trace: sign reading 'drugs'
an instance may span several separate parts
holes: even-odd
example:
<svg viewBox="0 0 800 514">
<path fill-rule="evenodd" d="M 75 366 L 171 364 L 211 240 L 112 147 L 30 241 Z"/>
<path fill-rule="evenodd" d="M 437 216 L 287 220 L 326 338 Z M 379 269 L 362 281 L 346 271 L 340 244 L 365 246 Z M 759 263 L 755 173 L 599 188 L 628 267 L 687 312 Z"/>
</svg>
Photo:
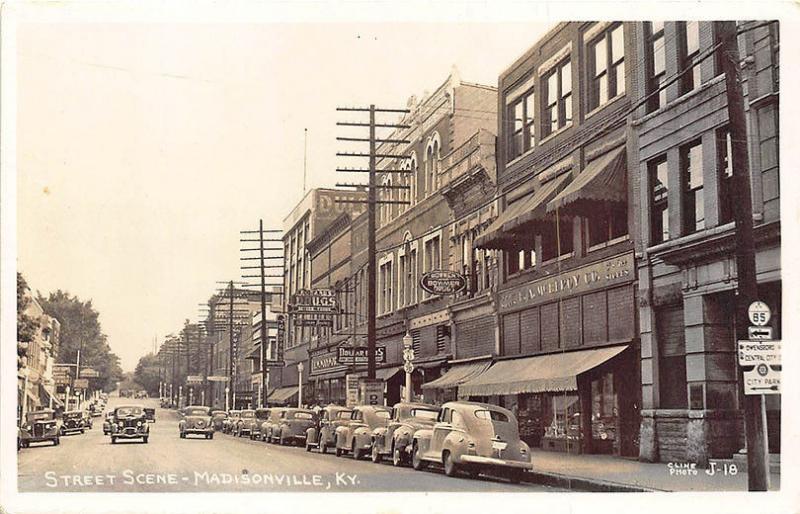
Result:
<svg viewBox="0 0 800 514">
<path fill-rule="evenodd" d="M 528 283 L 501 293 L 499 297 L 499 311 L 506 311 L 514 310 L 547 302 L 560 296 L 570 296 L 587 292 L 592 290 L 624 283 L 633 280 L 635 276 L 633 264 L 633 251 L 606 260 L 563 272 L 560 276 L 554 276 Z"/>
<path fill-rule="evenodd" d="M 289 305 L 289 312 L 292 314 L 326 314 L 331 315 L 339 313 L 338 304 L 335 292 L 331 289 L 312 289 L 308 290 L 300 290 L 292 296 Z"/>
</svg>

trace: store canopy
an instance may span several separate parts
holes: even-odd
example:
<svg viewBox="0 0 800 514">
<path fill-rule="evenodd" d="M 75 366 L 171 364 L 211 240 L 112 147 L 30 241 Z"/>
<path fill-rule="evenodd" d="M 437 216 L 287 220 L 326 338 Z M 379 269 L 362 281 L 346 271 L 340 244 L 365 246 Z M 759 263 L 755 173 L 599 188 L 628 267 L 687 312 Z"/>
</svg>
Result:
<svg viewBox="0 0 800 514">
<path fill-rule="evenodd" d="M 482 361 L 457 364 L 451 367 L 448 371 L 438 378 L 422 385 L 422 389 L 443 389 L 456 387 L 461 384 L 479 375 L 488 369 L 491 364 L 491 360 L 484 360 Z"/>
<path fill-rule="evenodd" d="M 546 209 L 548 213 L 562 212 L 568 214 L 590 215 L 597 212 L 598 203 L 623 203 L 627 202 L 626 165 L 626 154 L 625 147 L 621 146 L 590 162 L 582 172 L 559 194 L 548 203 Z"/>
<path fill-rule="evenodd" d="M 267 402 L 278 403 L 283 403 L 288 401 L 294 396 L 298 393 L 298 386 L 291 386 L 287 387 L 279 388 L 273 390 L 267 398 Z"/>
<path fill-rule="evenodd" d="M 493 221 L 482 235 L 475 239 L 475 247 L 493 249 L 502 248 L 516 237 L 512 232 L 527 223 L 546 219 L 547 214 L 546 209 L 547 202 L 557 195 L 569 181 L 571 176 L 568 172 L 540 186 L 534 193 L 527 197 L 514 202 Z"/>
<path fill-rule="evenodd" d="M 616 346 L 506 360 L 497 362 L 484 372 L 459 386 L 459 396 L 481 396 L 577 390 L 577 376 L 609 360 L 626 349 L 627 345 Z"/>
<path fill-rule="evenodd" d="M 398 366 L 399 367 L 394 367 L 381 369 L 377 369 L 375 374 L 377 379 L 381 380 L 386 381 L 394 377 L 402 368 Z"/>
<path fill-rule="evenodd" d="M 59 399 L 53 392 L 46 387 L 42 386 L 41 389 L 43 398 L 45 403 L 49 405 L 50 399 L 52 399 L 53 406 L 57 406 L 64 407 L 64 402 Z"/>
</svg>

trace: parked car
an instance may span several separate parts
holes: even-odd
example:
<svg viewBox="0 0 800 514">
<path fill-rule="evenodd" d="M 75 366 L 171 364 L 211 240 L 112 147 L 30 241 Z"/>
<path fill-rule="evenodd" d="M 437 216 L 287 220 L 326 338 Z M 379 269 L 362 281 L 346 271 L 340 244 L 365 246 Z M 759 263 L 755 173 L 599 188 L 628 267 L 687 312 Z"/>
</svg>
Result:
<svg viewBox="0 0 800 514">
<path fill-rule="evenodd" d="M 233 433 L 233 429 L 236 425 L 240 417 L 240 412 L 242 411 L 236 410 L 230 410 L 228 417 L 224 420 L 223 425 L 223 432 L 228 433 Z"/>
<path fill-rule="evenodd" d="M 184 410 L 184 416 L 179 422 L 179 432 L 180 438 L 185 438 L 190 434 L 197 434 L 202 435 L 207 439 L 213 439 L 214 432 L 210 408 L 205 406 L 187 406 Z"/>
<path fill-rule="evenodd" d="M 317 425 L 318 417 L 317 413 L 311 409 L 291 408 L 287 408 L 281 414 L 277 428 L 273 430 L 273 438 L 278 440 L 279 444 L 284 445 L 288 443 L 305 443 L 308 428 Z"/>
<path fill-rule="evenodd" d="M 102 426 L 104 435 L 106 435 L 110 434 L 111 430 L 111 425 L 113 418 L 113 410 L 109 410 L 108 412 L 107 410 Z"/>
<path fill-rule="evenodd" d="M 317 425 L 309 428 L 306 435 L 306 451 L 311 451 L 312 448 L 318 448 L 321 453 L 327 453 L 328 448 L 334 448 L 336 444 L 335 431 L 337 427 L 350 422 L 352 410 L 348 408 L 332 404 L 322 408 L 318 414 L 318 420 Z"/>
<path fill-rule="evenodd" d="M 421 429 L 416 432 L 413 439 L 412 456 L 412 464 L 415 470 L 422 470 L 430 463 L 443 464 L 446 475 L 454 476 L 462 469 L 472 476 L 476 476 L 482 472 L 490 471 L 505 476 L 513 483 L 519 483 L 525 470 L 532 468 L 530 449 L 527 444 L 520 439 L 517 420 L 511 411 L 494 405 L 471 402 L 449 402 L 444 404 L 438 420 L 431 429 Z"/>
<path fill-rule="evenodd" d="M 144 408 L 144 411 L 147 421 L 155 423 L 156 420 L 155 415 L 155 408 Z"/>
<path fill-rule="evenodd" d="M 270 409 L 262 407 L 255 409 L 255 415 L 253 419 L 248 423 L 252 423 L 249 434 L 251 440 L 261 440 L 261 426 L 268 418 Z"/>
<path fill-rule="evenodd" d="M 89 410 L 83 410 L 82 413 L 84 424 L 84 426 L 88 429 L 92 429 L 93 427 L 93 419 Z"/>
<path fill-rule="evenodd" d="M 358 460 L 364 455 L 371 451 L 372 441 L 372 432 L 379 427 L 387 427 L 391 417 L 391 409 L 383 406 L 364 406 L 355 406 L 352 412 L 350 421 L 336 428 L 336 455 L 340 456 L 347 452 L 351 453 L 354 459 Z"/>
<path fill-rule="evenodd" d="M 18 436 L 18 450 L 20 447 L 29 448 L 30 444 L 35 442 L 52 441 L 54 445 L 60 445 L 60 432 L 59 421 L 56 416 L 54 411 L 50 409 L 43 409 L 45 410 L 33 411 L 26 413 L 24 424 L 19 427 Z"/>
<path fill-rule="evenodd" d="M 85 425 L 83 411 L 65 411 L 62 415 L 62 422 L 60 428 L 61 435 L 77 432 L 84 433 L 86 428 Z"/>
<path fill-rule="evenodd" d="M 287 408 L 281 407 L 271 407 L 269 411 L 267 419 L 261 425 L 260 432 L 262 441 L 273 442 L 272 435 L 274 430 L 279 426 L 281 413 Z"/>
<path fill-rule="evenodd" d="M 249 433 L 255 421 L 255 411 L 251 409 L 245 409 L 240 412 L 239 418 L 234 428 L 234 433 L 237 437 L 241 437 L 245 435 L 249 435 Z"/>
<path fill-rule="evenodd" d="M 149 425 L 145 416 L 143 407 L 140 405 L 123 405 L 115 407 L 111 424 L 111 431 L 110 435 L 112 444 L 116 443 L 118 439 L 140 439 L 146 444 L 149 438 Z"/>
<path fill-rule="evenodd" d="M 373 441 L 371 452 L 372 462 L 379 463 L 385 455 L 391 457 L 393 465 L 400 466 L 410 461 L 410 453 L 414 434 L 419 430 L 424 428 L 431 429 L 438 418 L 441 409 L 433 405 L 422 403 L 401 403 L 395 405 L 392 410 L 392 418 L 387 427 L 376 428 L 372 434 Z"/>
<path fill-rule="evenodd" d="M 213 427 L 215 431 L 222 431 L 224 422 L 228 417 L 228 413 L 223 410 L 211 410 L 212 421 Z"/>
</svg>

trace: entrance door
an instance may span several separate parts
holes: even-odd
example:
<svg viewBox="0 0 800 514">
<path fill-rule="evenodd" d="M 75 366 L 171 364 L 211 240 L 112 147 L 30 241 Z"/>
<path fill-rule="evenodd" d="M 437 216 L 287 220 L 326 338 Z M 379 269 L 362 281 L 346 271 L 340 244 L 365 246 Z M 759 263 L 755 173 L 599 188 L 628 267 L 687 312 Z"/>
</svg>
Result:
<svg viewBox="0 0 800 514">
<path fill-rule="evenodd" d="M 595 453 L 614 454 L 619 435 L 618 397 L 614 385 L 614 379 L 613 372 L 606 372 L 591 381 L 591 428 L 592 446 Z"/>
</svg>

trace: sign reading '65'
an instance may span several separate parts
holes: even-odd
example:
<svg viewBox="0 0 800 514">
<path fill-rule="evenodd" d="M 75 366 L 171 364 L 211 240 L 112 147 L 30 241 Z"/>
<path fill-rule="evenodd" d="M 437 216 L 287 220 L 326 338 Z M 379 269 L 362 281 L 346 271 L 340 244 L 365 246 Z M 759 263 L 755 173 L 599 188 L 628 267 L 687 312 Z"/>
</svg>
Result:
<svg viewBox="0 0 800 514">
<path fill-rule="evenodd" d="M 438 295 L 446 295 L 455 294 L 466 288 L 467 283 L 466 278 L 458 272 L 446 270 L 435 270 L 423 274 L 420 280 L 420 285 L 422 289 L 431 294 Z"/>
</svg>

